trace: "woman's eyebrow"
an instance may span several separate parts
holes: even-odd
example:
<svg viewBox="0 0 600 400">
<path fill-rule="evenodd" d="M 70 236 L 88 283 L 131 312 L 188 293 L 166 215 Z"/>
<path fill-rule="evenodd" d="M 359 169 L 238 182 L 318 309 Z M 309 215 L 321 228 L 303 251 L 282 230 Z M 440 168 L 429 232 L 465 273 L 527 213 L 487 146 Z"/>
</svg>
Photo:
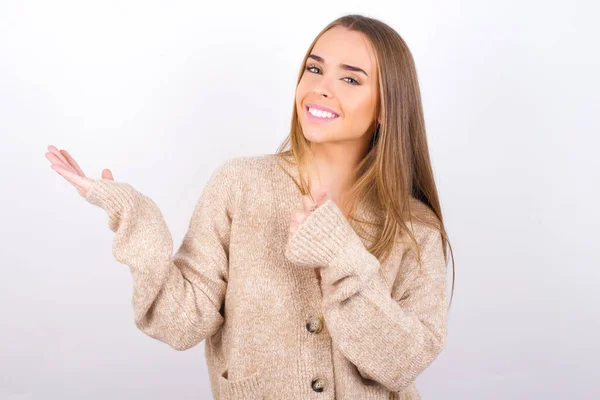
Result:
<svg viewBox="0 0 600 400">
<path fill-rule="evenodd" d="M 346 64 L 339 64 L 339 65 L 342 69 L 356 72 L 360 72 L 364 74 L 364 75 L 368 77 L 368 74 L 362 69 L 358 67 Z M 307 57 L 322 63 L 325 63 L 325 60 L 321 57 L 317 55 L 313 54 L 311 54 Z"/>
</svg>

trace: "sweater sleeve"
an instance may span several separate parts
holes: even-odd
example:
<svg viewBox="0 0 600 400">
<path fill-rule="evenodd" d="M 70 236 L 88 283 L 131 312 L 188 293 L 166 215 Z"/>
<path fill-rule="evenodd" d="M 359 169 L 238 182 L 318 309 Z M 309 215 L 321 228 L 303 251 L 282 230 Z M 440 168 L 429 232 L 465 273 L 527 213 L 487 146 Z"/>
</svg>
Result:
<svg viewBox="0 0 600 400">
<path fill-rule="evenodd" d="M 220 328 L 224 318 L 220 312 L 226 290 L 228 269 L 228 252 L 235 182 L 236 175 L 233 160 L 228 160 L 213 172 L 195 205 L 183 242 L 174 255 L 172 237 L 160 210 L 152 200 L 126 183 L 101 179 L 93 182 L 86 196 L 88 202 L 102 208 L 107 212 L 109 227 L 115 234 L 111 251 L 117 261 L 129 266 L 133 279 L 133 293 L 132 300 L 135 325 L 144 333 L 167 344 L 176 350 L 187 350 L 213 334 Z"/>
<path fill-rule="evenodd" d="M 291 237 L 286 248 L 286 256 L 294 263 L 306 266 L 320 266 L 323 301 L 324 318 L 334 344 L 357 369 L 364 378 L 376 381 L 391 391 L 399 392 L 414 382 L 417 376 L 427 368 L 445 347 L 447 327 L 446 280 L 446 266 L 440 233 L 436 230 L 422 225 L 415 225 L 415 234 L 421 249 L 422 267 L 412 255 L 402 259 L 401 271 L 409 271 L 401 288 L 397 288 L 390 293 L 389 287 L 379 270 L 380 264 L 376 257 L 369 252 L 333 200 L 330 199 L 311 214 Z"/>
</svg>

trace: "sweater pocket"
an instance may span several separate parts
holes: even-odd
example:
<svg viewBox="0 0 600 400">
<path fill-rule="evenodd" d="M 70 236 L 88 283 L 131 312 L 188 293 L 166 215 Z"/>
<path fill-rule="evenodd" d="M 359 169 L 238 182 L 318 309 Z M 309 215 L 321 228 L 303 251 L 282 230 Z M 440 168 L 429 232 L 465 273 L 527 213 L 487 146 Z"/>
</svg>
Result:
<svg viewBox="0 0 600 400">
<path fill-rule="evenodd" d="M 219 394 L 220 400 L 264 400 L 264 382 L 262 381 L 260 371 L 258 371 L 248 376 L 237 379 L 228 379 L 228 372 L 227 370 L 219 376 Z"/>
</svg>

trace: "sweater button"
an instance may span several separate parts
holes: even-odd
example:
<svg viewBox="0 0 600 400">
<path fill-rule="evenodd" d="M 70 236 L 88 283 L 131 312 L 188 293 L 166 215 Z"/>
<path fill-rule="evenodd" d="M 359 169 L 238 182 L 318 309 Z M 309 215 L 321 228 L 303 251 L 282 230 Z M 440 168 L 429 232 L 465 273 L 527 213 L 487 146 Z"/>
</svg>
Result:
<svg viewBox="0 0 600 400">
<path fill-rule="evenodd" d="M 311 384 L 312 388 L 315 392 L 323 392 L 325 388 L 326 384 L 326 382 L 324 378 L 317 378 L 313 380 Z"/>
<path fill-rule="evenodd" d="M 314 334 L 321 332 L 323 325 L 321 319 L 316 317 L 312 317 L 307 321 L 306 325 L 306 329 L 311 333 L 315 333 Z"/>
</svg>

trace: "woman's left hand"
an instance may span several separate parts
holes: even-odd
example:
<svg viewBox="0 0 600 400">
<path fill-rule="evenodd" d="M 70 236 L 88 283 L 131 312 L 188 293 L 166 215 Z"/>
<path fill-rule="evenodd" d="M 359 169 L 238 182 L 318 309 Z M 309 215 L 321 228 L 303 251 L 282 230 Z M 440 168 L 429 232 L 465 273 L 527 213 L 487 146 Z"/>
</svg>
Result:
<svg viewBox="0 0 600 400">
<path fill-rule="evenodd" d="M 289 230 L 289 236 L 293 235 L 299 227 L 306 219 L 310 214 L 329 199 L 326 187 L 322 187 L 318 189 L 316 197 L 314 203 L 310 195 L 303 195 L 302 198 L 303 210 L 297 210 L 292 213 L 291 218 L 291 222 Z"/>
</svg>

